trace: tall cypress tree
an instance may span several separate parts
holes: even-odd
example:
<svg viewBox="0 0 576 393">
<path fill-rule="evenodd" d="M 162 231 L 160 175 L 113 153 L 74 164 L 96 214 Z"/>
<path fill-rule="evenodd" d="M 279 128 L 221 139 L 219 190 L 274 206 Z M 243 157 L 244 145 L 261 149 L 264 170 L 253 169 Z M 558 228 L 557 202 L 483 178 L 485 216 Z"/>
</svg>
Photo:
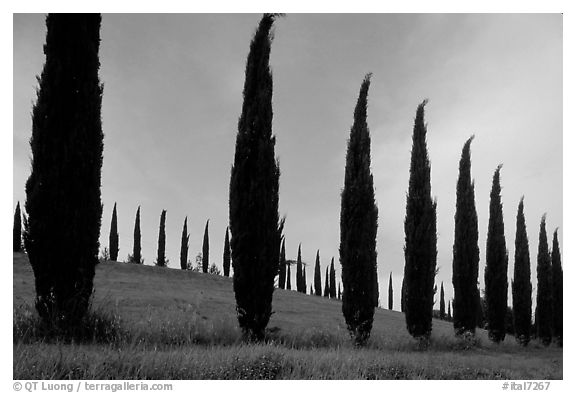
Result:
<svg viewBox="0 0 576 393">
<path fill-rule="evenodd" d="M 319 249 L 317 252 L 315 265 L 314 280 L 314 293 L 317 297 L 322 295 L 321 278 L 320 266 Z"/>
<path fill-rule="evenodd" d="M 302 268 L 301 249 L 301 244 L 299 244 L 297 257 L 296 272 L 296 290 L 299 292 L 304 292 L 305 290 L 305 284 L 303 288 L 302 282 L 303 282 L 302 278 L 303 274 Z"/>
<path fill-rule="evenodd" d="M 559 346 L 563 346 L 563 271 L 561 263 L 561 258 L 558 240 L 558 229 L 554 230 L 553 244 L 551 258 L 551 308 L 552 320 L 551 324 L 552 330 L 552 334 Z"/>
<path fill-rule="evenodd" d="M 101 14 L 49 14 L 46 19 L 47 31 L 44 49 L 46 60 L 40 77 L 36 103 L 33 108 L 31 147 L 32 154 L 31 173 L 26 184 L 26 208 L 29 226 L 25 246 L 35 275 L 36 309 L 44 320 L 50 319 L 63 327 L 75 326 L 83 317 L 89 306 L 98 256 L 102 209 L 100 188 L 103 147 L 103 137 L 101 121 L 102 86 L 98 78 Z"/>
<path fill-rule="evenodd" d="M 456 193 L 455 233 L 453 251 L 453 272 L 452 281 L 454 289 L 453 312 L 453 324 L 456 334 L 467 332 L 474 334 L 477 320 L 478 277 L 479 261 L 478 232 L 478 221 L 475 203 L 474 183 L 471 177 L 471 158 L 470 147 L 474 137 L 472 136 L 464 144 L 459 165 L 459 174 Z"/>
<path fill-rule="evenodd" d="M 405 299 L 406 293 L 405 278 L 403 277 L 401 289 L 401 312 L 404 313 L 405 311 Z"/>
<path fill-rule="evenodd" d="M 451 303 L 452 302 L 448 301 L 448 309 L 447 314 L 448 320 L 451 320 L 452 319 L 451 310 Z"/>
<path fill-rule="evenodd" d="M 431 196 L 430 172 L 431 168 L 428 156 L 426 138 L 427 128 L 424 122 L 424 108 L 428 100 L 424 100 L 418 107 L 414 124 L 412 144 L 409 185 L 406 208 L 405 229 L 405 263 L 404 276 L 405 284 L 404 303 L 406 322 L 408 331 L 413 337 L 426 339 L 430 337 L 432 326 L 432 313 L 434 301 L 434 281 L 436 269 L 437 248 L 436 219 L 436 203 Z"/>
<path fill-rule="evenodd" d="M 306 267 L 304 263 L 302 266 L 302 278 L 301 276 L 302 284 L 302 293 L 306 293 L 307 282 L 306 279 Z"/>
<path fill-rule="evenodd" d="M 225 277 L 229 277 L 230 273 L 231 253 L 230 248 L 229 235 L 228 226 L 226 229 L 224 245 L 223 258 L 223 269 L 224 275 Z"/>
<path fill-rule="evenodd" d="M 134 232 L 133 253 L 131 262 L 138 264 L 142 264 L 141 251 L 141 243 L 140 220 L 140 205 L 137 210 L 135 221 Z"/>
<path fill-rule="evenodd" d="M 440 319 L 444 320 L 446 316 L 445 309 L 445 295 L 444 291 L 443 282 L 441 283 L 440 298 Z"/>
<path fill-rule="evenodd" d="M 391 272 L 389 278 L 388 297 L 388 308 L 389 310 L 393 310 L 393 288 L 392 279 L 392 275 Z"/>
<path fill-rule="evenodd" d="M 110 261 L 117 261 L 119 250 L 119 238 L 117 226 L 117 215 L 116 202 L 113 208 L 109 238 L 109 243 Z"/>
<path fill-rule="evenodd" d="M 283 236 L 282 241 L 282 242 L 279 261 L 279 288 L 281 289 L 285 289 L 286 281 L 286 277 L 287 267 L 285 249 L 285 239 Z"/>
<path fill-rule="evenodd" d="M 514 278 L 512 284 L 514 325 L 514 329 L 516 340 L 521 344 L 526 346 L 530 340 L 530 336 L 532 312 L 532 291 L 530 265 L 529 247 L 525 220 L 523 197 L 519 203 L 516 222 L 515 252 L 514 267 Z"/>
<path fill-rule="evenodd" d="M 162 267 L 166 266 L 165 249 L 165 243 L 166 239 L 165 232 L 166 210 L 162 210 L 160 220 L 159 231 L 157 256 L 156 265 Z"/>
<path fill-rule="evenodd" d="M 502 165 L 499 165 L 494 173 L 491 193 L 490 196 L 490 210 L 486 250 L 485 285 L 485 295 L 487 308 L 486 313 L 486 318 L 489 338 L 494 342 L 498 343 L 504 340 L 506 332 L 506 320 L 508 285 L 507 273 L 508 265 L 508 256 L 505 242 L 504 225 L 502 210 L 500 178 L 500 172 Z"/>
<path fill-rule="evenodd" d="M 544 215 L 541 220 L 540 227 L 537 261 L 537 294 L 535 316 L 535 320 L 537 336 L 544 345 L 550 345 L 552 333 L 551 302 L 551 297 L 552 293 L 550 285 L 551 269 L 551 261 L 548 244 L 546 230 L 546 216 Z"/>
<path fill-rule="evenodd" d="M 272 134 L 272 76 L 269 65 L 269 61 L 272 37 L 271 29 L 277 14 L 264 14 L 251 42 L 246 67 L 242 112 L 239 120 L 235 154 L 230 183 L 230 221 L 232 257 L 234 272 L 234 287 L 239 323 L 247 339 L 260 340 L 264 338 L 264 332 L 272 312 L 272 301 L 275 277 L 278 272 L 278 264 L 284 219 L 280 221 L 278 211 L 280 169 L 274 153 L 275 138 Z"/>
<path fill-rule="evenodd" d="M 334 264 L 334 258 L 333 256 L 331 260 L 330 271 L 330 292 L 329 294 L 331 299 L 333 299 L 337 298 L 336 281 L 336 276 Z"/>
<path fill-rule="evenodd" d="M 14 215 L 13 230 L 13 252 L 22 252 L 22 230 L 21 211 L 19 201 L 17 204 Z"/>
<path fill-rule="evenodd" d="M 340 235 L 340 259 L 342 267 L 342 279 L 344 288 L 342 309 L 349 331 L 357 345 L 363 345 L 369 337 L 373 322 L 374 310 L 378 303 L 377 264 L 376 241 L 378 212 L 375 201 L 373 179 L 370 168 L 370 136 L 367 120 L 367 100 L 370 83 L 371 74 L 367 74 L 362 83 L 354 114 L 354 120 L 350 133 L 346 158 L 344 186 L 341 197 Z"/>
<path fill-rule="evenodd" d="M 338 300 L 341 300 L 342 297 L 342 293 L 340 283 L 339 281 L 338 286 Z"/>
<path fill-rule="evenodd" d="M 291 290 L 291 273 L 290 264 L 288 264 L 287 267 L 286 284 L 286 288 L 287 290 Z"/>
<path fill-rule="evenodd" d="M 330 267 L 326 266 L 325 283 L 323 295 L 328 298 L 329 298 L 330 294 L 330 290 L 329 273 L 329 268 Z"/>
<path fill-rule="evenodd" d="M 188 266 L 188 257 L 189 243 L 189 239 L 190 235 L 188 234 L 187 227 L 187 216 L 186 216 L 184 221 L 181 239 L 180 262 L 180 266 L 182 270 L 187 270 Z"/>
<path fill-rule="evenodd" d="M 209 221 L 208 219 L 205 226 L 204 237 L 203 235 L 202 257 L 202 269 L 203 273 L 208 273 L 209 265 L 209 238 L 208 231 Z"/>
</svg>

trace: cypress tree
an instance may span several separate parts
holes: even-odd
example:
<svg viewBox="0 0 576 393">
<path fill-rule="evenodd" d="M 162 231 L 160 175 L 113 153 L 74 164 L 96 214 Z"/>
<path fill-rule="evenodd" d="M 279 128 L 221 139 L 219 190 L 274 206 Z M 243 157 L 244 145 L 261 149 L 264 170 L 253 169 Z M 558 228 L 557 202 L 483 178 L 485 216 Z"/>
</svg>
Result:
<svg viewBox="0 0 576 393">
<path fill-rule="evenodd" d="M 475 203 L 474 183 L 471 177 L 471 157 L 470 148 L 473 136 L 466 141 L 462 150 L 459 166 L 459 174 L 456 193 L 455 233 L 453 251 L 453 272 L 452 281 L 454 289 L 453 312 L 453 324 L 456 334 L 462 334 L 466 332 L 474 334 L 477 321 L 477 299 L 479 295 L 478 288 L 479 251 L 478 242 L 478 221 Z"/>
<path fill-rule="evenodd" d="M 47 31 L 44 49 L 46 60 L 41 74 L 32 116 L 32 135 L 30 143 L 32 153 L 31 172 L 26 184 L 26 208 L 29 226 L 25 245 L 35 276 L 36 308 L 43 320 L 51 320 L 62 327 L 77 326 L 89 307 L 98 255 L 102 208 L 100 188 L 103 146 L 103 137 L 101 121 L 102 86 L 98 77 L 101 14 L 49 14 L 46 19 Z"/>
<path fill-rule="evenodd" d="M 448 309 L 447 314 L 448 320 L 451 320 L 452 319 L 451 310 L 451 303 L 452 302 L 448 301 Z"/>
<path fill-rule="evenodd" d="M 288 264 L 287 267 L 286 284 L 286 288 L 287 290 L 291 290 L 291 273 L 290 264 Z"/>
<path fill-rule="evenodd" d="M 339 281 L 338 286 L 338 300 L 341 300 L 342 297 L 342 293 L 340 283 Z"/>
<path fill-rule="evenodd" d="M 553 244 L 551 258 L 551 309 L 552 319 L 551 324 L 553 337 L 555 338 L 559 346 L 563 346 L 563 271 L 561 263 L 561 257 L 560 253 L 557 233 L 558 229 L 554 230 Z"/>
<path fill-rule="evenodd" d="M 328 297 L 329 299 L 330 294 L 330 290 L 329 273 L 329 269 L 327 265 L 326 270 L 325 279 L 324 294 L 323 292 L 324 297 Z"/>
<path fill-rule="evenodd" d="M 550 281 L 551 263 L 546 232 L 545 214 L 541 220 L 540 227 L 538 253 L 537 260 L 537 294 L 535 316 L 535 320 L 537 336 L 544 345 L 549 345 L 551 341 L 551 294 Z"/>
<path fill-rule="evenodd" d="M 516 222 L 515 252 L 514 267 L 514 278 L 512 284 L 514 333 L 517 341 L 522 345 L 526 346 L 530 340 L 530 336 L 532 312 L 532 291 L 530 265 L 529 247 L 525 220 L 523 196 L 519 203 Z"/>
<path fill-rule="evenodd" d="M 202 269 L 203 273 L 208 273 L 209 265 L 209 240 L 208 229 L 209 221 L 208 219 L 205 226 L 204 237 L 203 235 L 202 257 Z"/>
<path fill-rule="evenodd" d="M 302 293 L 306 293 L 307 282 L 306 281 L 306 268 L 304 264 L 302 266 L 302 279 L 301 277 L 302 282 L 301 286 L 302 288 Z"/>
<path fill-rule="evenodd" d="M 405 311 L 405 297 L 406 291 L 405 282 L 405 278 L 403 277 L 401 289 L 401 312 L 404 313 Z"/>
<path fill-rule="evenodd" d="M 247 339 L 262 340 L 272 312 L 272 301 L 275 277 L 278 273 L 278 265 L 284 220 L 280 220 L 278 212 L 280 169 L 274 153 L 275 138 L 272 133 L 272 78 L 269 63 L 272 36 L 271 29 L 277 14 L 264 14 L 252 40 L 246 64 L 246 74 L 244 87 L 242 112 L 239 120 L 235 154 L 230 183 L 230 220 L 232 259 L 234 274 L 234 287 L 239 323 Z"/>
<path fill-rule="evenodd" d="M 25 250 L 25 246 L 27 237 L 28 229 L 28 221 L 27 217 L 25 213 L 22 213 L 22 218 L 23 230 L 22 234 L 23 246 L 23 251 Z"/>
<path fill-rule="evenodd" d="M 445 298 L 444 300 L 445 295 L 443 286 L 443 282 L 441 283 L 440 298 L 440 319 L 444 320 L 446 316 L 445 309 Z"/>
<path fill-rule="evenodd" d="M 109 238 L 109 243 L 110 261 L 117 261 L 119 250 L 119 238 L 117 226 L 117 215 L 116 202 L 113 208 Z"/>
<path fill-rule="evenodd" d="M 430 171 L 431 170 L 426 143 L 427 128 L 424 122 L 424 108 L 428 100 L 424 100 L 418 107 L 413 130 L 409 186 L 406 208 L 405 229 L 405 263 L 404 276 L 405 284 L 404 303 L 406 322 L 408 331 L 413 337 L 418 338 L 428 339 L 431 333 L 432 325 L 432 313 L 434 301 L 434 280 L 435 276 L 437 251 L 436 244 L 437 239 L 436 230 L 436 203 L 431 196 Z"/>
<path fill-rule="evenodd" d="M 490 211 L 486 250 L 485 285 L 485 295 L 487 308 L 486 313 L 486 318 L 489 338 L 496 343 L 503 341 L 505 337 L 508 285 L 507 271 L 508 267 L 508 258 L 505 241 L 504 224 L 502 211 L 500 177 L 500 172 L 502 165 L 499 165 L 494 173 L 491 193 L 490 196 Z"/>
<path fill-rule="evenodd" d="M 331 299 L 335 299 L 337 298 L 336 285 L 336 275 L 334 265 L 334 258 L 333 256 L 331 260 L 330 271 L 330 292 L 329 294 Z"/>
<path fill-rule="evenodd" d="M 312 284 L 310 284 L 309 293 L 310 295 L 314 295 L 314 290 L 312 286 Z"/>
<path fill-rule="evenodd" d="M 315 265 L 314 282 L 314 293 L 317 297 L 322 295 L 321 280 L 320 263 L 319 254 L 319 249 L 317 252 Z"/>
<path fill-rule="evenodd" d="M 156 265 L 162 267 L 166 266 L 165 249 L 165 230 L 166 210 L 162 210 L 160 220 L 159 231 L 157 256 Z"/>
<path fill-rule="evenodd" d="M 389 278 L 388 297 L 388 308 L 389 310 L 393 310 L 393 290 L 392 279 L 392 275 L 391 272 Z"/>
<path fill-rule="evenodd" d="M 369 337 L 372 327 L 374 310 L 378 303 L 377 265 L 376 242 L 378 212 L 375 201 L 373 179 L 370 168 L 370 135 L 367 123 L 367 99 L 370 83 L 371 74 L 367 74 L 362 83 L 354 114 L 354 120 L 350 133 L 346 158 L 344 186 L 341 197 L 340 235 L 340 259 L 342 267 L 342 279 L 344 291 L 342 308 L 348 329 L 357 345 L 363 345 Z"/>
<path fill-rule="evenodd" d="M 187 270 L 188 266 L 188 258 L 189 242 L 189 238 L 190 236 L 187 231 L 187 216 L 186 216 L 184 221 L 181 239 L 180 262 L 180 266 L 182 270 Z"/>
<path fill-rule="evenodd" d="M 13 230 L 13 252 L 22 252 L 22 231 L 21 212 L 20 205 L 18 201 L 17 204 L 14 215 Z"/>
<path fill-rule="evenodd" d="M 301 248 L 301 244 L 299 244 L 296 268 L 297 266 L 296 275 L 296 291 L 301 292 L 305 291 L 305 284 L 303 287 L 302 282 L 303 282 L 302 277 L 303 274 L 302 269 Z"/>
<path fill-rule="evenodd" d="M 137 210 L 135 221 L 134 232 L 134 239 L 132 259 L 131 262 L 138 264 L 142 264 L 141 251 L 141 243 L 140 220 L 140 205 Z"/>
<path fill-rule="evenodd" d="M 229 277 L 230 273 L 231 253 L 230 248 L 229 235 L 228 226 L 226 229 L 224 245 L 223 258 L 223 269 L 224 275 L 225 277 Z"/>
<path fill-rule="evenodd" d="M 286 272 L 287 268 L 286 264 L 285 245 L 285 239 L 283 236 L 280 254 L 279 267 L 279 288 L 281 289 L 285 289 L 286 279 Z"/>
</svg>

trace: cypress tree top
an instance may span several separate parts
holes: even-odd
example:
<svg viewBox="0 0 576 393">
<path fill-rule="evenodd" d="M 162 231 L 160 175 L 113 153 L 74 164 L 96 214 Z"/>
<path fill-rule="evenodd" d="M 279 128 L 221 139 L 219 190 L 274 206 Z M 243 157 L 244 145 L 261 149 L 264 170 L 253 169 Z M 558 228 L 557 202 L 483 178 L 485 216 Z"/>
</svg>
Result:
<svg viewBox="0 0 576 393">
<path fill-rule="evenodd" d="M 180 263 L 180 266 L 182 270 L 186 270 L 188 267 L 188 256 L 189 240 L 189 236 L 190 236 L 187 231 L 187 216 L 186 216 L 184 221 L 181 239 Z"/>
<path fill-rule="evenodd" d="M 115 202 L 113 209 L 112 217 L 111 222 L 111 227 L 109 237 L 109 243 L 110 261 L 117 261 L 118 254 L 119 250 L 119 238 L 117 226 L 117 215 L 116 204 Z"/>
<path fill-rule="evenodd" d="M 315 265 L 314 278 L 314 294 L 317 296 L 321 296 L 322 294 L 321 279 L 320 264 L 319 249 L 317 252 Z"/>
</svg>

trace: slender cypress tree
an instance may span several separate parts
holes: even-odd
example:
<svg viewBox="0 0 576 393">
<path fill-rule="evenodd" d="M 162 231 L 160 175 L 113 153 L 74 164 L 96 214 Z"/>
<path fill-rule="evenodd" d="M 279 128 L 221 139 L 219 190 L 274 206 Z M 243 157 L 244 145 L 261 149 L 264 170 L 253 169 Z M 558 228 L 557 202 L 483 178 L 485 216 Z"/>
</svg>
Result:
<svg viewBox="0 0 576 393">
<path fill-rule="evenodd" d="M 239 120 L 235 154 L 230 183 L 230 220 L 232 259 L 234 271 L 234 287 L 239 324 L 247 339 L 262 340 L 272 312 L 272 301 L 275 277 L 278 273 L 278 265 L 284 220 L 280 220 L 278 212 L 280 169 L 274 153 L 275 138 L 272 133 L 272 76 L 269 65 L 269 61 L 272 37 L 271 29 L 277 14 L 264 14 L 251 42 L 246 67 L 242 112 Z"/>
<path fill-rule="evenodd" d="M 445 309 L 445 295 L 444 291 L 443 282 L 441 283 L 440 298 L 440 319 L 444 320 L 446 316 Z"/>
<path fill-rule="evenodd" d="M 432 313 L 434 301 L 434 282 L 436 267 L 437 250 L 436 245 L 437 238 L 436 229 L 436 203 L 431 196 L 430 172 L 431 170 L 426 143 L 427 128 L 424 122 L 424 108 L 428 100 L 424 100 L 418 107 L 413 130 L 409 186 L 406 208 L 405 229 L 405 263 L 404 276 L 405 284 L 404 303 L 406 322 L 408 331 L 413 337 L 418 338 L 428 339 L 431 333 L 432 325 Z"/>
<path fill-rule="evenodd" d="M 22 218 L 23 230 L 22 234 L 23 246 L 23 251 L 25 250 L 25 246 L 27 237 L 28 229 L 29 228 L 28 221 L 27 217 L 25 213 L 22 213 Z"/>
<path fill-rule="evenodd" d="M 464 144 L 459 165 L 459 174 L 456 193 L 455 233 L 453 251 L 453 272 L 452 281 L 454 289 L 453 312 L 453 324 L 456 334 L 467 332 L 474 334 L 477 320 L 478 277 L 479 263 L 478 230 L 478 221 L 475 203 L 474 183 L 471 177 L 471 158 L 470 147 L 474 137 L 472 136 Z"/>
<path fill-rule="evenodd" d="M 505 241 L 504 224 L 502 211 L 500 177 L 500 172 L 502 165 L 499 165 L 494 174 L 492 188 L 490 196 L 490 211 L 486 251 L 485 284 L 485 295 L 487 308 L 486 313 L 486 318 L 489 338 L 494 342 L 498 343 L 504 340 L 506 333 L 506 319 L 507 305 L 508 283 L 507 273 L 508 265 L 508 258 Z"/>
<path fill-rule="evenodd" d="M 329 268 L 330 267 L 326 266 L 325 283 L 323 295 L 328 298 L 329 298 L 330 294 L 330 290 L 329 273 Z"/>
<path fill-rule="evenodd" d="M 401 289 L 401 312 L 404 313 L 405 311 L 405 299 L 406 293 L 405 278 L 403 277 Z"/>
<path fill-rule="evenodd" d="M 166 266 L 165 249 L 165 243 L 166 239 L 165 232 L 166 210 L 162 210 L 160 220 L 159 231 L 157 256 L 156 265 L 162 267 Z"/>
<path fill-rule="evenodd" d="M 101 121 L 102 86 L 98 77 L 101 14 L 49 14 L 46 19 L 47 31 L 44 49 L 46 60 L 41 74 L 32 116 L 32 135 L 30 143 L 32 153 L 31 172 L 26 184 L 26 208 L 29 226 L 25 245 L 35 276 L 36 308 L 43 320 L 50 320 L 65 328 L 77 326 L 88 309 L 93 288 L 93 282 L 98 256 L 102 209 L 100 188 L 103 146 L 103 137 Z"/>
<path fill-rule="evenodd" d="M 202 269 L 203 273 L 208 273 L 209 267 L 209 238 L 208 231 L 209 221 L 208 219 L 205 226 L 204 237 L 203 235 L 202 257 Z"/>
<path fill-rule="evenodd" d="M 535 316 L 535 320 L 537 336 L 544 345 L 550 345 L 552 333 L 551 302 L 551 297 L 552 293 L 550 285 L 551 269 L 551 263 L 546 232 L 545 214 L 541 220 L 540 226 L 539 241 L 537 260 L 537 294 Z"/>
<path fill-rule="evenodd" d="M 307 282 L 306 279 L 306 267 L 303 263 L 302 268 L 302 293 L 306 293 Z"/>
<path fill-rule="evenodd" d="M 228 226 L 226 229 L 224 245 L 223 258 L 223 269 L 224 275 L 225 277 L 229 277 L 230 273 L 231 253 L 230 248 L 229 235 Z"/>
<path fill-rule="evenodd" d="M 303 287 L 302 282 L 303 282 L 302 278 L 303 274 L 302 268 L 301 249 L 301 244 L 299 244 L 298 251 L 296 269 L 297 267 L 296 274 L 296 291 L 301 292 L 305 291 L 305 284 Z"/>
<path fill-rule="evenodd" d="M 334 258 L 333 256 L 331 260 L 330 271 L 330 292 L 329 294 L 331 299 L 336 299 L 337 297 L 336 280 L 336 276 L 334 264 Z"/>
<path fill-rule="evenodd" d="M 342 293 L 340 283 L 339 281 L 338 286 L 338 300 L 341 300 L 342 297 Z"/>
<path fill-rule="evenodd" d="M 317 297 L 322 295 L 321 278 L 320 266 L 319 249 L 317 252 L 315 265 L 314 280 L 314 293 Z"/>
<path fill-rule="evenodd" d="M 113 208 L 109 238 L 109 243 L 110 261 L 117 261 L 119 250 L 119 238 L 117 226 L 117 215 L 116 202 Z"/>
<path fill-rule="evenodd" d="M 515 250 L 514 271 L 514 278 L 512 284 L 514 326 L 514 330 L 516 339 L 521 345 L 526 346 L 530 340 L 530 336 L 532 311 L 532 291 L 530 265 L 529 247 L 525 220 L 523 196 L 519 203 L 516 224 Z"/>
<path fill-rule="evenodd" d="M 451 310 L 451 303 L 452 302 L 448 301 L 448 309 L 447 314 L 448 320 L 451 320 L 452 319 Z"/>
<path fill-rule="evenodd" d="M 182 270 L 187 270 L 188 266 L 188 257 L 189 243 L 189 239 L 190 235 L 188 234 L 187 227 L 187 216 L 186 216 L 184 221 L 181 239 L 180 262 L 180 266 Z"/>
<path fill-rule="evenodd" d="M 309 293 L 310 295 L 314 295 L 314 290 L 312 286 L 312 284 L 310 284 Z"/>
<path fill-rule="evenodd" d="M 286 275 L 287 269 L 285 249 L 285 239 L 283 236 L 280 254 L 279 265 L 279 288 L 281 289 L 285 289 L 286 281 Z"/>
<path fill-rule="evenodd" d="M 341 197 L 340 232 L 340 259 L 342 267 L 342 279 L 344 288 L 342 309 L 348 329 L 357 345 L 363 345 L 369 337 L 373 322 L 374 310 L 378 305 L 377 263 L 376 242 L 378 212 L 375 201 L 373 179 L 370 168 L 370 136 L 367 120 L 367 100 L 370 83 L 371 74 L 367 74 L 362 83 L 354 114 L 354 120 L 350 133 L 346 158 L 344 186 Z"/>
<path fill-rule="evenodd" d="M 291 290 L 291 273 L 290 264 L 288 264 L 287 267 L 286 284 L 286 288 L 287 290 Z"/>
<path fill-rule="evenodd" d="M 21 212 L 20 205 L 18 201 L 17 204 L 14 215 L 13 230 L 13 252 L 22 252 L 22 231 Z"/>
<path fill-rule="evenodd" d="M 551 324 L 553 337 L 560 347 L 563 345 L 563 271 L 561 263 L 561 258 L 558 239 L 558 229 L 554 230 L 553 244 L 551 258 L 551 309 L 552 319 Z"/>
<path fill-rule="evenodd" d="M 142 264 L 141 251 L 141 243 L 140 220 L 140 205 L 137 210 L 135 221 L 134 232 L 134 236 L 133 251 L 132 258 L 131 262 L 138 264 Z"/>
<path fill-rule="evenodd" d="M 393 290 L 392 279 L 392 275 L 391 272 L 389 278 L 388 297 L 388 308 L 389 310 L 393 310 Z"/>
</svg>

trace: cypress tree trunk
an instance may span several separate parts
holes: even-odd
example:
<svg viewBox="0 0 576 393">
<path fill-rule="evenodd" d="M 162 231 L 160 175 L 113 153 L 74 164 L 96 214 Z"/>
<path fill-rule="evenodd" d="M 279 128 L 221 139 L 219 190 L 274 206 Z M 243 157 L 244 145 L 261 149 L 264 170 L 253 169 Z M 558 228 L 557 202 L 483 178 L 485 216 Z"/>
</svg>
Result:
<svg viewBox="0 0 576 393">
<path fill-rule="evenodd" d="M 209 221 L 208 219 L 205 226 L 204 237 L 203 235 L 202 257 L 202 267 L 203 273 L 208 273 L 209 265 L 209 240 L 208 229 Z"/>
<path fill-rule="evenodd" d="M 279 265 L 279 288 L 281 289 L 285 289 L 286 279 L 286 271 L 287 267 L 286 265 L 285 244 L 285 238 L 283 238 L 281 247 Z"/>
<path fill-rule="evenodd" d="M 45 49 L 46 61 L 40 78 L 36 104 L 33 109 L 31 147 L 32 152 L 31 173 L 26 184 L 26 210 L 29 214 L 26 247 L 35 276 L 36 298 L 36 309 L 45 321 L 50 320 L 65 328 L 75 326 L 84 316 L 89 306 L 98 254 L 102 207 L 101 202 L 101 175 L 103 144 L 101 118 L 102 86 L 98 78 L 101 14 L 49 14 L 46 19 L 47 31 Z"/>
<path fill-rule="evenodd" d="M 334 258 L 333 256 L 331 260 L 330 271 L 330 298 L 334 300 L 337 296 L 336 287 L 336 275 L 334 265 Z"/>
<path fill-rule="evenodd" d="M 535 316 L 535 320 L 537 336 L 544 345 L 549 345 L 551 341 L 551 325 L 552 320 L 551 309 L 551 294 L 550 281 L 551 263 L 547 239 L 546 230 L 545 215 L 541 218 L 537 263 L 537 294 Z"/>
<path fill-rule="evenodd" d="M 314 294 L 317 296 L 321 296 L 322 294 L 321 279 L 320 264 L 319 253 L 319 249 L 317 252 L 315 265 L 314 282 Z"/>
<path fill-rule="evenodd" d="M 474 137 L 472 136 L 464 144 L 459 165 L 459 175 L 457 183 L 456 198 L 455 229 L 453 252 L 453 274 L 452 281 L 454 289 L 453 312 L 453 325 L 457 336 L 466 332 L 474 334 L 477 323 L 478 305 L 477 299 L 479 295 L 478 286 L 479 253 L 478 240 L 478 221 L 475 203 L 474 183 L 471 178 L 471 159 L 470 146 Z"/>
<path fill-rule="evenodd" d="M 432 313 L 434 301 L 434 280 L 435 276 L 437 251 L 436 244 L 437 239 L 436 230 L 436 202 L 432 200 L 430 180 L 430 163 L 428 157 L 426 142 L 427 129 L 424 120 L 424 108 L 427 102 L 426 100 L 418 106 L 413 131 L 409 186 L 407 198 L 405 225 L 405 263 L 404 278 L 405 282 L 404 305 L 407 328 L 409 333 L 416 338 L 428 339 L 431 333 L 432 325 Z"/>
<path fill-rule="evenodd" d="M 157 260 L 156 262 L 157 266 L 163 267 L 166 266 L 165 249 L 165 228 L 166 214 L 166 210 L 162 210 L 160 219 L 159 232 L 158 243 Z"/>
<path fill-rule="evenodd" d="M 487 239 L 486 252 L 485 285 L 485 295 L 487 308 L 486 313 L 486 318 L 489 338 L 496 343 L 503 341 L 505 337 L 508 285 L 507 273 L 508 265 L 508 258 L 505 241 L 504 227 L 501 198 L 500 175 L 501 165 L 499 165 L 494 174 L 492 188 L 490 196 L 490 213 Z"/>
<path fill-rule="evenodd" d="M 224 276 L 229 278 L 230 272 L 231 255 L 230 248 L 229 235 L 228 230 L 228 226 L 226 229 L 224 246 L 223 257 L 223 268 Z"/>
<path fill-rule="evenodd" d="M 291 271 L 289 263 L 287 266 L 286 287 L 286 289 L 289 290 L 291 290 Z"/>
<path fill-rule="evenodd" d="M 278 264 L 284 219 L 280 221 L 278 211 L 280 169 L 274 153 L 275 138 L 272 134 L 272 77 L 269 66 L 269 61 L 272 37 L 271 30 L 276 14 L 264 14 L 250 45 L 250 50 L 246 65 L 246 75 L 243 94 L 244 99 L 241 116 L 239 120 L 235 154 L 230 183 L 230 220 L 232 259 L 234 271 L 234 287 L 239 323 L 247 339 L 262 340 L 272 312 L 272 300 L 275 276 L 278 272 Z"/>
<path fill-rule="evenodd" d="M 303 286 L 302 274 L 303 275 L 302 269 L 301 248 L 301 244 L 299 244 L 296 268 L 297 266 L 296 275 L 296 290 L 299 292 L 304 292 L 305 290 L 305 285 Z"/>
<path fill-rule="evenodd" d="M 180 262 L 181 270 L 187 270 L 188 266 L 188 261 L 189 239 L 189 235 L 187 231 L 187 215 L 184 221 L 181 239 Z M 225 272 L 226 270 L 225 264 L 224 266 Z"/>
<path fill-rule="evenodd" d="M 389 310 L 393 310 L 393 290 L 392 279 L 392 275 L 391 272 L 389 278 L 388 297 L 388 308 Z"/>
<path fill-rule="evenodd" d="M 446 316 L 445 311 L 445 301 L 444 297 L 445 297 L 443 285 L 443 281 L 441 284 L 440 299 L 440 319 L 444 320 Z"/>
<path fill-rule="evenodd" d="M 326 296 L 328 299 L 330 295 L 330 291 L 329 274 L 329 269 L 327 265 L 326 269 L 325 280 L 325 285 L 323 294 L 325 298 Z"/>
<path fill-rule="evenodd" d="M 558 229 L 554 230 L 553 244 L 551 258 L 551 294 L 552 334 L 559 346 L 563 346 L 563 271 L 561 263 L 561 257 L 560 253 L 557 233 Z"/>
<path fill-rule="evenodd" d="M 354 114 L 354 120 L 350 133 L 346 158 L 344 186 L 341 197 L 340 235 L 340 259 L 342 267 L 342 279 L 344 291 L 342 308 L 348 329 L 354 340 L 356 345 L 363 345 L 369 337 L 373 322 L 374 310 L 378 303 L 377 265 L 376 242 L 378 212 L 375 201 L 373 179 L 370 168 L 370 135 L 367 123 L 367 99 L 371 74 L 367 74 L 362 83 Z"/>
<path fill-rule="evenodd" d="M 119 238 L 117 226 L 117 213 L 116 204 L 115 202 L 112 215 L 110 232 L 109 237 L 109 243 L 110 261 L 117 261 L 119 250 Z"/>
<path fill-rule="evenodd" d="M 514 279 L 512 283 L 513 306 L 514 322 L 514 330 L 516 339 L 521 345 L 526 346 L 530 340 L 530 336 L 532 313 L 532 291 L 530 265 L 529 247 L 526 227 L 524 213 L 523 197 L 519 202 L 516 224 L 515 253 L 514 272 Z"/>
<path fill-rule="evenodd" d="M 141 243 L 140 220 L 140 205 L 137 210 L 135 221 L 134 232 L 134 240 L 133 249 L 132 262 L 138 264 L 142 264 L 141 251 Z"/>
<path fill-rule="evenodd" d="M 14 215 L 13 228 L 13 252 L 22 252 L 22 231 L 21 212 L 20 205 L 18 201 L 17 204 Z"/>
</svg>

